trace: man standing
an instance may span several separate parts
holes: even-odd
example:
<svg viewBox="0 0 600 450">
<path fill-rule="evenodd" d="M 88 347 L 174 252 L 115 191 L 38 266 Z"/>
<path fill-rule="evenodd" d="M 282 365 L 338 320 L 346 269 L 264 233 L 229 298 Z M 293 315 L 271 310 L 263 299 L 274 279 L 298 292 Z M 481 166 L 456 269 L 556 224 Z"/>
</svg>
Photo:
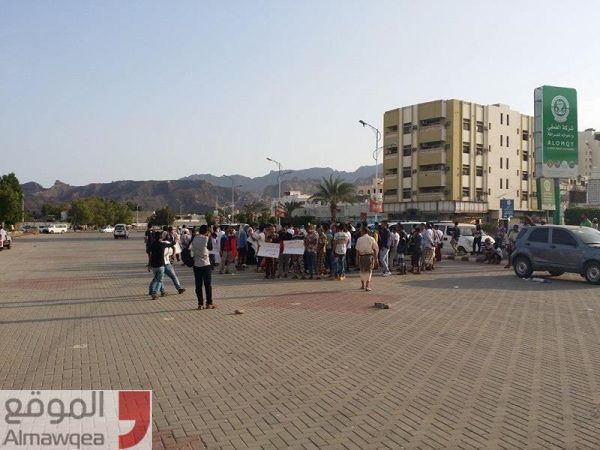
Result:
<svg viewBox="0 0 600 450">
<path fill-rule="evenodd" d="M 237 262 L 236 266 L 237 270 L 244 270 L 246 266 L 247 250 L 247 236 L 246 231 L 242 225 L 240 225 L 236 235 L 237 257 Z"/>
<path fill-rule="evenodd" d="M 320 278 L 316 268 L 317 262 L 317 256 L 319 240 L 319 237 L 315 229 L 313 224 L 309 224 L 308 232 L 304 240 L 306 255 L 307 267 L 307 271 L 309 275 L 309 279 L 313 279 L 313 277 L 316 273 L 317 278 Z"/>
<path fill-rule="evenodd" d="M 434 258 L 434 242 L 435 238 L 431 223 L 427 223 L 424 230 L 422 234 L 423 260 L 423 265 L 426 270 L 433 270 Z"/>
<path fill-rule="evenodd" d="M 231 273 L 229 267 L 232 263 L 233 265 L 235 261 L 237 246 L 236 248 L 235 236 L 232 227 L 226 227 L 225 234 L 221 237 L 220 242 L 220 250 L 221 262 L 219 272 L 221 274 L 223 274 L 224 269 L 227 274 Z"/>
<path fill-rule="evenodd" d="M 360 272 L 361 288 L 367 291 L 371 291 L 369 284 L 371 280 L 372 272 L 378 251 L 378 247 L 374 239 L 369 235 L 366 227 L 362 227 L 360 231 L 361 237 L 357 240 L 355 248 L 357 260 Z"/>
<path fill-rule="evenodd" d="M 212 295 L 211 266 L 209 255 L 210 250 L 212 250 L 212 240 L 209 234 L 207 225 L 201 225 L 199 231 L 199 235 L 194 237 L 190 245 L 194 260 L 194 266 L 195 290 L 197 298 L 199 310 L 205 309 L 204 303 L 203 286 L 206 293 L 206 309 L 212 309 L 216 307 L 213 303 Z"/>
<path fill-rule="evenodd" d="M 334 236 L 334 244 L 333 246 L 334 250 L 335 270 L 335 280 L 345 280 L 345 261 L 347 249 L 349 242 L 344 225 L 340 225 L 337 229 L 337 231 Z"/>
<path fill-rule="evenodd" d="M 592 223 L 589 219 L 587 215 L 585 213 L 581 215 L 581 220 L 582 218 L 580 225 L 582 227 L 588 227 L 593 228 L 593 224 Z"/>
<path fill-rule="evenodd" d="M 481 253 L 482 231 L 479 219 L 476 219 L 475 229 L 473 233 L 474 241 L 473 239 L 472 255 L 477 255 L 481 254 Z"/>
<path fill-rule="evenodd" d="M 391 275 L 388 264 L 389 260 L 390 240 L 390 234 L 388 224 L 385 220 L 381 225 L 379 236 L 380 241 L 379 244 L 379 261 L 381 265 L 382 269 L 382 276 L 387 276 Z"/>
<path fill-rule="evenodd" d="M 458 249 L 459 241 L 461 234 L 458 221 L 455 221 L 452 233 L 451 245 L 453 249 L 455 256 L 458 252 Z"/>
<path fill-rule="evenodd" d="M 388 260 L 390 260 L 388 264 L 390 269 L 394 268 L 397 256 L 399 240 L 400 240 L 400 236 L 397 230 L 397 226 L 391 226 L 390 229 L 390 251 Z"/>
<path fill-rule="evenodd" d="M 420 270 L 422 253 L 422 248 L 423 238 L 421 234 L 419 226 L 414 226 L 412 237 L 411 237 L 413 245 L 412 246 L 412 253 L 411 257 L 412 273 L 415 274 L 421 274 Z"/>
</svg>

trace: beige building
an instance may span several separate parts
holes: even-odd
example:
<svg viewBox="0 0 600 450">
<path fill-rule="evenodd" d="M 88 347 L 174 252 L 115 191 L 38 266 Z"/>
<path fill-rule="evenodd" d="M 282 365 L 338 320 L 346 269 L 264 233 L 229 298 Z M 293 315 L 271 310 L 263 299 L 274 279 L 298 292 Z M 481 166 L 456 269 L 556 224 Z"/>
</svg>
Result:
<svg viewBox="0 0 600 450">
<path fill-rule="evenodd" d="M 356 189 L 357 194 L 363 196 L 370 196 L 373 194 L 378 194 L 382 195 L 383 193 L 384 181 L 384 177 L 377 177 L 377 188 L 375 185 L 375 177 L 373 177 L 370 185 L 358 185 Z"/>
<path fill-rule="evenodd" d="M 415 210 L 442 218 L 461 215 L 466 218 L 485 217 L 492 219 L 500 217 L 500 199 L 512 199 L 515 203 L 515 212 L 527 213 L 537 206 L 534 172 L 533 117 L 511 110 L 507 105 L 481 105 L 454 99 L 450 100 L 439 100 L 395 109 L 384 113 L 384 209 L 390 218 L 399 218 L 411 210 Z"/>
<path fill-rule="evenodd" d="M 591 128 L 579 133 L 578 139 L 579 153 L 579 176 L 584 177 L 588 179 L 593 178 L 597 179 L 600 178 L 600 133 Z"/>
</svg>

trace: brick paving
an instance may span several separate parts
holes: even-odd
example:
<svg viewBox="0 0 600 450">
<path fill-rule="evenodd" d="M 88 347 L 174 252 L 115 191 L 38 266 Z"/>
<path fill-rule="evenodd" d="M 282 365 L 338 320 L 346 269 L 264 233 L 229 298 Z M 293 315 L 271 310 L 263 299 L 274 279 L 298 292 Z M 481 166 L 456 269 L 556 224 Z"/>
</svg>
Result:
<svg viewBox="0 0 600 450">
<path fill-rule="evenodd" d="M 547 284 L 518 280 L 510 270 L 469 262 L 443 261 L 435 272 L 416 276 L 375 277 L 373 293 L 359 292 L 356 274 L 343 281 L 266 281 L 254 272 L 214 277 L 217 310 L 196 311 L 190 269 L 175 267 L 188 292 L 177 296 L 169 279 L 166 285 L 171 295 L 151 302 L 146 295 L 150 274 L 146 271 L 141 235 L 115 242 L 110 235 L 78 234 L 17 238 L 13 250 L 0 252 L 0 389 L 152 389 L 154 393 L 154 447 L 158 449 L 251 448 L 307 448 L 356 449 L 389 448 L 600 449 L 600 301 L 597 288 L 586 284 L 580 277 L 564 275 Z M 375 301 L 391 304 L 389 311 L 370 308 Z M 235 308 L 244 308 L 245 315 L 233 315 Z"/>
</svg>

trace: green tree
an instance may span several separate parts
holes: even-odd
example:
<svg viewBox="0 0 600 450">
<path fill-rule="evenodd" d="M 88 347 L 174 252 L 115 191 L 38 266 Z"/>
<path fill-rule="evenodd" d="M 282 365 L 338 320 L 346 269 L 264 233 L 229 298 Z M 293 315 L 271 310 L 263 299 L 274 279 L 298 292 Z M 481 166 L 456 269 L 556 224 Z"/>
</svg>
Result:
<svg viewBox="0 0 600 450">
<path fill-rule="evenodd" d="M 291 201 L 293 202 L 288 202 L 284 203 L 283 207 L 284 207 L 285 214 L 287 218 L 291 218 L 294 211 L 298 210 L 303 208 L 303 204 L 299 202 L 295 201 Z"/>
<path fill-rule="evenodd" d="M 3 222 L 8 225 L 14 225 L 22 220 L 23 191 L 22 190 L 18 179 L 14 173 L 10 173 L 1 177 L 0 178 L 0 223 Z"/>
<path fill-rule="evenodd" d="M 317 185 L 317 192 L 309 198 L 312 200 L 316 200 L 329 205 L 332 223 L 336 221 L 337 213 L 337 207 L 339 203 L 356 203 L 355 185 L 344 181 L 337 177 L 334 179 L 332 174 L 329 178 L 323 177 L 319 185 Z"/>
<path fill-rule="evenodd" d="M 91 208 L 86 199 L 76 199 L 71 202 L 70 214 L 71 222 L 75 225 L 85 225 L 92 224 L 94 216 Z"/>
<path fill-rule="evenodd" d="M 175 211 L 171 210 L 169 206 L 163 208 L 157 209 L 154 213 L 148 220 L 150 222 L 157 225 L 171 225 L 175 220 Z"/>
</svg>

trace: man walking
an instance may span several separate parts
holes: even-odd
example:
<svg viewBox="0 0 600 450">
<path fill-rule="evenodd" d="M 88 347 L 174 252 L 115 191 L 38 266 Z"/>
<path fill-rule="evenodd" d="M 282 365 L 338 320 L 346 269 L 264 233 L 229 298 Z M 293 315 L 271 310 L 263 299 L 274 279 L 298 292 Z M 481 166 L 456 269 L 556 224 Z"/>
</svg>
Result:
<svg viewBox="0 0 600 450">
<path fill-rule="evenodd" d="M 379 236 L 380 241 L 379 244 L 379 261 L 381 265 L 382 269 L 382 276 L 387 276 L 391 275 L 388 264 L 389 262 L 390 238 L 390 234 L 388 226 L 388 223 L 384 221 L 381 224 Z"/>
<path fill-rule="evenodd" d="M 452 233 L 451 245 L 455 255 L 458 253 L 458 249 L 459 241 L 461 234 L 461 232 L 459 226 L 459 222 L 455 221 Z"/>
<path fill-rule="evenodd" d="M 335 275 L 335 279 L 340 281 L 345 279 L 345 261 L 347 249 L 349 244 L 349 240 L 344 225 L 340 225 L 337 229 L 337 231 L 334 237 L 334 245 Z"/>
</svg>

